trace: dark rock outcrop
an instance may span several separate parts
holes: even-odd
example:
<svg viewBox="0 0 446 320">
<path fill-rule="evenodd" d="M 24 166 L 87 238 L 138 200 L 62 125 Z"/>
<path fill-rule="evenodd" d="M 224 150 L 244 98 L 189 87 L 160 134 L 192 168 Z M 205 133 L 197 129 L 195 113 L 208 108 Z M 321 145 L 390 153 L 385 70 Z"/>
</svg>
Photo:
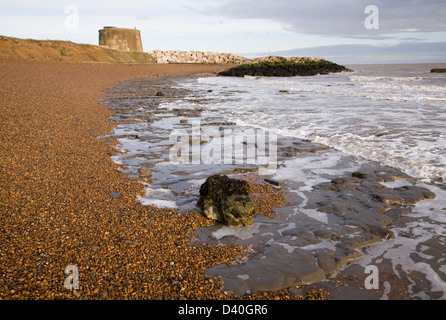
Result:
<svg viewBox="0 0 446 320">
<path fill-rule="evenodd" d="M 431 70 L 431 73 L 446 73 L 446 68 L 435 68 Z"/>
<path fill-rule="evenodd" d="M 329 61 L 321 59 L 309 58 L 294 58 L 272 57 L 262 58 L 249 64 L 244 64 L 219 73 L 220 76 L 231 76 L 242 77 L 246 75 L 253 76 L 281 77 L 304 76 L 311 76 L 319 74 L 325 74 L 337 72 L 353 71 L 345 67 Z"/>
<path fill-rule="evenodd" d="M 213 175 L 207 179 L 200 189 L 200 196 L 197 205 L 202 211 L 202 214 L 208 218 L 218 221 L 226 225 L 233 226 L 247 226 L 252 225 L 254 218 L 254 205 L 249 195 L 249 184 L 247 181 L 231 179 L 224 175 Z"/>
</svg>

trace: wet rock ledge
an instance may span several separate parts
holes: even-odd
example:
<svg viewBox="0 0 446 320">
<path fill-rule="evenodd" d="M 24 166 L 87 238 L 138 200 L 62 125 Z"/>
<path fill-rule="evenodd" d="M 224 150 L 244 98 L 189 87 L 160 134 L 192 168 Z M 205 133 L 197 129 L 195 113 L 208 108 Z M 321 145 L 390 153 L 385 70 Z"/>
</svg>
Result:
<svg viewBox="0 0 446 320">
<path fill-rule="evenodd" d="M 307 201 L 305 209 L 314 210 L 326 214 L 327 218 L 325 223 L 293 210 L 293 205 L 276 210 L 279 215 L 288 212 L 286 221 L 259 219 L 250 227 L 242 227 L 253 236 L 237 240 L 238 245 L 252 245 L 254 237 L 258 242 L 256 248 L 248 259 L 232 266 L 221 264 L 208 269 L 206 273 L 212 276 L 221 276 L 224 282 L 224 289 L 239 294 L 248 292 L 271 291 L 314 283 L 330 278 L 350 261 L 361 257 L 363 247 L 396 238 L 391 227 L 397 226 L 400 219 L 411 212 L 411 206 L 423 200 L 435 198 L 435 194 L 425 188 L 414 185 L 408 176 L 397 169 L 391 167 L 368 164 L 349 174 L 340 176 L 314 186 L 312 190 L 306 193 Z M 233 241 L 234 237 L 226 237 L 226 241 Z M 398 185 L 392 187 L 393 182 Z M 226 233 L 230 229 L 223 229 Z"/>
</svg>

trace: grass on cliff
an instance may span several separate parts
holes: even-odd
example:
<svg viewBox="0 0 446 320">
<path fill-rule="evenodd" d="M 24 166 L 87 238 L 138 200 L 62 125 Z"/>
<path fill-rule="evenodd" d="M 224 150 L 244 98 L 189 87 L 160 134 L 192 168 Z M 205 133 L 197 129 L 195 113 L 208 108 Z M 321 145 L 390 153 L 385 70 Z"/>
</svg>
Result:
<svg viewBox="0 0 446 320">
<path fill-rule="evenodd" d="M 333 65 L 334 63 L 330 61 L 322 59 L 317 59 L 319 60 L 311 61 L 302 61 L 298 62 L 290 60 L 276 61 L 266 61 L 260 62 L 256 61 L 252 63 L 247 64 L 243 64 L 237 67 L 238 68 L 245 69 L 249 69 L 257 67 L 281 66 L 302 65 L 316 67 L 314 68 L 320 67 L 324 67 L 328 65 Z"/>
<path fill-rule="evenodd" d="M 73 61 L 71 62 L 98 62 L 121 63 L 154 63 L 156 62 L 150 54 L 143 52 L 128 52 L 111 49 L 106 47 L 87 44 L 78 44 L 70 41 L 50 40 L 43 40 L 23 39 L 0 36 L 0 58 L 13 59 L 42 60 Z"/>
</svg>

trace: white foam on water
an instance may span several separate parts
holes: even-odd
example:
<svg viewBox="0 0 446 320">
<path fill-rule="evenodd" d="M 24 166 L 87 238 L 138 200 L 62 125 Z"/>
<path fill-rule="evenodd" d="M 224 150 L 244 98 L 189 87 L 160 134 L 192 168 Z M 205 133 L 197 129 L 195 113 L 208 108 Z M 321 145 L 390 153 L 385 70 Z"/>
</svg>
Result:
<svg viewBox="0 0 446 320">
<path fill-rule="evenodd" d="M 287 243 L 277 242 L 276 242 L 273 244 L 278 245 L 282 247 L 290 254 L 297 248 L 300 248 L 296 246 L 292 246 Z"/>
<path fill-rule="evenodd" d="M 249 274 L 243 274 L 241 275 L 237 275 L 237 277 L 243 280 L 248 280 L 250 278 Z"/>
<path fill-rule="evenodd" d="M 292 229 L 296 228 L 296 224 L 295 223 L 291 223 L 289 224 L 285 227 L 277 230 L 277 232 L 281 237 L 283 236 L 283 232 L 288 230 L 292 230 Z"/>
<path fill-rule="evenodd" d="M 444 264 L 439 268 L 439 272 L 440 270 L 445 276 L 446 274 L 446 264 Z"/>
<path fill-rule="evenodd" d="M 425 275 L 426 279 L 431 282 L 431 292 L 439 291 L 444 293 L 440 299 L 446 298 L 446 282 L 442 280 L 430 264 L 423 262 L 419 262 L 415 261 L 411 258 L 411 254 L 417 252 L 417 246 L 421 243 L 431 238 L 432 235 L 421 235 L 415 239 L 408 238 L 404 236 L 399 236 L 396 233 L 396 239 L 391 241 L 386 241 L 379 244 L 368 247 L 363 256 L 350 264 L 360 264 L 365 270 L 365 267 L 372 264 L 376 265 L 379 270 L 379 265 L 378 265 L 372 261 L 377 258 L 384 259 L 392 262 L 393 274 L 400 279 L 404 276 L 413 284 L 407 289 L 411 290 L 411 287 L 416 284 L 411 278 L 410 273 L 414 271 L 417 271 Z M 424 299 L 430 299 L 423 291 L 419 293 L 412 293 L 412 297 L 418 297 Z M 403 271 L 405 275 L 400 274 L 399 269 Z M 416 228 L 421 226 L 412 225 L 412 227 Z"/>
<path fill-rule="evenodd" d="M 280 181 L 286 181 L 294 187 L 288 192 L 294 192 L 303 200 L 295 209 L 295 213 L 299 212 L 304 214 L 309 217 L 325 224 L 328 224 L 328 215 L 315 209 L 310 209 L 306 208 L 308 200 L 305 192 L 311 192 L 314 187 L 322 183 L 331 181 L 331 177 L 336 177 L 345 174 L 350 174 L 359 168 L 364 161 L 354 159 L 334 150 L 321 152 L 302 154 L 295 158 L 285 160 L 283 165 L 275 173 L 273 178 Z"/>
<path fill-rule="evenodd" d="M 328 215 L 319 211 L 305 208 L 308 200 L 306 195 L 318 184 L 329 181 L 333 177 L 351 173 L 370 160 L 395 167 L 412 176 L 427 182 L 432 179 L 446 181 L 446 78 L 418 69 L 408 72 L 390 67 L 380 68 L 372 66 L 353 73 L 332 74 L 325 76 L 282 78 L 244 77 L 207 77 L 179 83 L 178 87 L 199 91 L 200 103 L 196 102 L 196 95 L 165 103 L 159 107 L 168 110 L 178 109 L 193 110 L 200 107 L 202 118 L 216 116 L 238 125 L 273 131 L 279 135 L 306 139 L 333 147 L 328 151 L 304 154 L 284 162 L 282 167 L 275 171 L 273 179 L 285 181 L 302 201 L 295 207 L 294 218 L 301 213 L 329 227 Z M 395 240 L 385 241 L 365 248 L 366 254 L 355 263 L 365 266 L 375 261 L 391 261 L 392 270 L 396 277 L 402 277 L 400 270 L 408 275 L 413 296 L 425 299 L 430 298 L 426 293 L 413 290 L 417 282 L 409 276 L 414 271 L 421 273 L 432 285 L 431 291 L 443 292 L 442 299 L 446 299 L 445 267 L 437 263 L 446 263 L 446 257 L 441 261 L 433 261 L 434 257 L 429 250 L 429 240 L 446 241 L 446 191 L 433 185 L 417 182 L 419 186 L 427 187 L 437 195 L 436 199 L 422 201 L 414 206 L 410 221 L 403 227 L 395 229 Z M 130 155 L 140 153 L 149 148 L 156 148 L 156 144 L 124 136 L 142 133 L 147 123 L 118 126 L 114 133 L 123 136 L 119 140 L 121 149 Z M 217 241 L 226 236 L 233 236 L 241 240 L 248 240 L 258 235 L 261 226 L 255 222 L 252 227 L 222 227 L 212 233 Z M 137 198 L 144 204 L 177 208 L 168 189 L 147 189 L 145 197 Z M 160 129 L 171 128 L 178 122 L 178 118 L 160 117 L 151 126 Z M 306 250 L 335 249 L 335 244 L 328 240 L 302 248 Z M 188 181 L 193 187 L 203 183 L 202 175 L 191 171 Z M 411 178 L 384 184 L 391 188 L 412 184 Z M 284 231 L 297 227 L 294 223 L 279 224 L 277 232 L 280 237 Z M 273 239 L 268 240 L 267 245 L 280 244 L 290 252 L 296 248 Z M 155 165 L 171 171 L 172 180 L 179 179 L 167 162 Z M 388 299 L 392 289 L 387 281 L 381 299 Z M 124 157 L 114 157 L 116 163 L 125 164 Z M 271 236 L 276 234 L 269 229 L 263 235 Z M 409 232 L 413 237 L 405 237 Z"/>
<path fill-rule="evenodd" d="M 437 222 L 437 227 L 440 231 L 436 233 L 442 234 L 446 236 L 446 190 L 437 186 L 428 184 L 418 184 L 421 186 L 427 188 L 431 191 L 436 195 L 435 199 L 431 199 L 425 200 L 414 205 L 411 215 L 418 218 L 426 217 L 433 221 Z"/>
<path fill-rule="evenodd" d="M 274 173 L 274 179 L 292 183 L 295 193 L 304 200 L 295 210 L 326 224 L 328 216 L 315 210 L 304 209 L 307 203 L 306 193 L 319 183 L 329 181 L 329 177 L 352 172 L 368 159 L 397 168 L 410 175 L 428 183 L 431 179 L 446 182 L 446 78 L 428 73 L 425 66 L 410 66 L 406 68 L 387 66 L 360 67 L 358 72 L 309 77 L 282 78 L 248 77 L 241 78 L 223 77 L 199 78 L 198 83 L 203 90 L 212 89 L 213 102 L 205 107 L 209 114 L 216 113 L 221 114 L 239 125 L 256 127 L 275 131 L 280 135 L 308 139 L 331 147 L 342 152 L 319 152 L 314 155 L 300 155 L 295 159 L 288 160 Z M 446 272 L 444 266 L 436 269 L 424 243 L 434 237 L 446 236 L 446 190 L 431 185 L 418 182 L 419 186 L 428 188 L 437 195 L 436 199 L 421 201 L 414 206 L 410 216 L 417 219 L 402 229 L 395 230 L 396 239 L 368 247 L 367 254 L 358 261 L 365 267 L 374 259 L 391 261 L 394 274 L 400 276 L 398 269 L 408 274 L 413 270 L 422 273 L 432 284 L 432 291 L 446 292 L 446 285 L 439 275 Z M 400 179 L 383 185 L 392 188 L 413 184 L 412 179 Z M 386 282 L 382 299 L 387 299 L 391 289 L 390 283 Z M 419 292 L 413 297 L 429 298 L 425 293 Z M 225 96 L 229 90 L 233 92 L 222 101 L 218 96 Z M 417 283 L 409 277 L 411 290 Z M 354 156 L 356 162 L 349 159 L 344 155 Z M 404 237 L 410 231 L 414 238 Z M 280 89 L 288 91 L 284 94 L 279 93 Z M 414 253 L 424 262 L 415 259 Z"/>
<path fill-rule="evenodd" d="M 281 180 L 287 180 L 304 185 L 298 191 L 309 191 L 313 187 L 321 183 L 331 181 L 323 176 L 337 176 L 350 173 L 358 169 L 363 161 L 350 158 L 343 153 L 332 150 L 329 151 L 312 153 L 305 153 L 301 154 L 297 157 L 284 161 L 283 166 L 277 169 L 273 177 L 274 179 Z"/>
<path fill-rule="evenodd" d="M 221 227 L 217 230 L 213 232 L 212 231 L 212 235 L 215 239 L 219 240 L 224 237 L 229 236 L 233 236 L 238 238 L 242 240 L 245 240 L 250 238 L 254 236 L 259 230 L 259 223 L 254 223 L 250 226 L 223 226 Z"/>
<path fill-rule="evenodd" d="M 145 197 L 137 196 L 138 201 L 143 205 L 147 205 L 154 206 L 160 208 L 177 209 L 178 207 L 175 201 L 168 199 L 164 198 L 170 198 L 173 192 L 169 189 L 163 188 L 154 189 L 150 187 L 148 183 L 144 183 L 145 187 Z"/>
<path fill-rule="evenodd" d="M 334 251 L 336 251 L 336 243 L 333 241 L 325 239 L 321 239 L 322 241 L 318 243 L 305 246 L 299 248 L 314 252 L 315 251 L 321 249 L 328 249 Z"/>
<path fill-rule="evenodd" d="M 388 281 L 384 281 L 383 284 L 384 287 L 384 291 L 381 297 L 380 296 L 380 300 L 388 300 L 388 294 L 389 294 L 391 290 L 391 286 L 389 282 Z"/>
<path fill-rule="evenodd" d="M 443 276 L 438 272 L 444 272 L 441 266 L 439 270 L 434 266 L 441 261 L 436 261 L 437 258 L 428 253 L 431 246 L 427 244 L 434 236 L 446 248 L 446 190 L 440 188 L 433 185 L 428 185 L 420 183 L 420 186 L 426 187 L 436 194 L 436 199 L 431 199 L 422 201 L 413 206 L 412 212 L 410 216 L 413 221 L 407 223 L 404 227 L 393 229 L 395 236 L 394 240 L 382 242 L 378 245 L 370 246 L 365 255 L 353 263 L 361 265 L 364 269 L 367 265 L 372 264 L 374 259 L 386 259 L 392 263 L 393 273 L 400 278 L 404 276 L 397 270 L 401 269 L 412 283 L 409 287 L 410 292 L 416 284 L 411 278 L 410 272 L 416 271 L 424 275 L 431 285 L 431 292 L 442 292 L 441 300 L 446 298 L 446 283 Z M 412 293 L 413 298 L 430 299 L 430 297 L 424 292 Z M 410 238 L 406 234 L 411 234 Z"/>
<path fill-rule="evenodd" d="M 354 73 L 331 74 L 327 76 L 281 78 L 253 77 L 236 78 L 232 77 L 210 77 L 197 79 L 204 89 L 213 88 L 212 96 L 215 100 L 205 107 L 207 111 L 221 113 L 240 125 L 249 125 L 274 130 L 283 135 L 309 139 L 335 148 L 348 154 L 396 167 L 417 178 L 446 180 L 446 99 L 446 79 L 414 66 L 409 70 L 395 69 L 393 75 L 382 75 L 393 71 L 389 69 L 365 68 Z M 220 100 L 216 94 L 224 96 L 228 91 L 231 95 Z M 279 94 L 279 90 L 286 90 L 289 94 Z"/>
<path fill-rule="evenodd" d="M 165 200 L 154 198 L 143 198 L 139 196 L 138 195 L 138 199 L 142 205 L 154 206 L 160 208 L 167 208 L 174 209 L 178 208 L 175 202 L 176 201 L 169 200 Z"/>
</svg>

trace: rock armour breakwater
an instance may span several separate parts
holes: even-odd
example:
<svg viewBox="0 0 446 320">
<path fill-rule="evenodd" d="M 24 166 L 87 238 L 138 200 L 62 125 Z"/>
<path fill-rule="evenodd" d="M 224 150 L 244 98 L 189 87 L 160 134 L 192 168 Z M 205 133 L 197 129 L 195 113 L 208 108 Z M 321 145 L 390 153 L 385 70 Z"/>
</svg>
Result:
<svg viewBox="0 0 446 320">
<path fill-rule="evenodd" d="M 309 76 L 319 74 L 327 74 L 331 72 L 353 71 L 349 69 L 329 61 L 312 57 L 290 57 L 270 56 L 251 59 L 229 53 L 206 52 L 194 51 L 167 51 L 155 50 L 148 53 L 159 64 L 228 64 L 235 64 L 237 66 L 223 72 L 218 75 L 227 76 L 242 76 L 246 75 L 255 76 Z"/>
<path fill-rule="evenodd" d="M 215 64 L 239 64 L 248 63 L 252 60 L 247 59 L 247 58 L 229 53 L 206 52 L 194 51 L 175 51 L 171 50 L 169 51 L 155 50 L 148 53 L 157 61 L 155 62 L 164 64 L 171 63 L 192 63 Z"/>
</svg>

